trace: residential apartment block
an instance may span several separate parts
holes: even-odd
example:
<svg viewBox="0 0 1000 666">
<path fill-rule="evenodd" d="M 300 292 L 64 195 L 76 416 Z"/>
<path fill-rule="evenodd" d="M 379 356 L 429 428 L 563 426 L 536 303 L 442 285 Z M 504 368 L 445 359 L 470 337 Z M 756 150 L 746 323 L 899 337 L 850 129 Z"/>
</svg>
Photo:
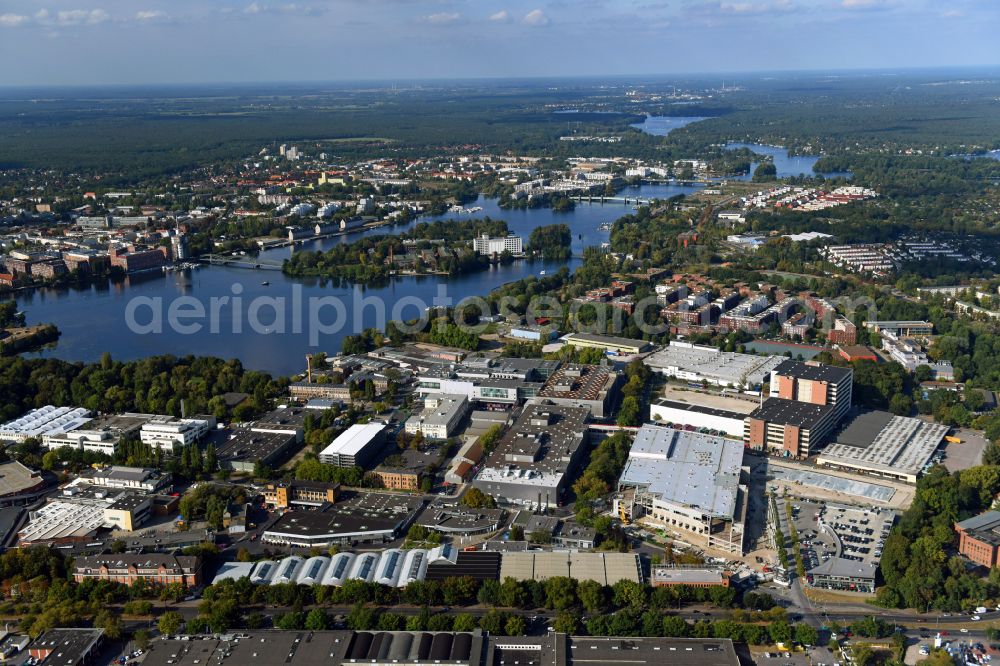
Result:
<svg viewBox="0 0 1000 666">
<path fill-rule="evenodd" d="M 78 584 L 88 579 L 106 580 L 130 586 L 141 580 L 154 585 L 160 586 L 179 584 L 185 588 L 195 587 L 201 584 L 201 573 L 202 563 L 199 557 L 191 556 L 177 556 L 157 553 L 135 554 L 115 554 L 79 557 L 75 559 L 73 577 Z"/>
</svg>

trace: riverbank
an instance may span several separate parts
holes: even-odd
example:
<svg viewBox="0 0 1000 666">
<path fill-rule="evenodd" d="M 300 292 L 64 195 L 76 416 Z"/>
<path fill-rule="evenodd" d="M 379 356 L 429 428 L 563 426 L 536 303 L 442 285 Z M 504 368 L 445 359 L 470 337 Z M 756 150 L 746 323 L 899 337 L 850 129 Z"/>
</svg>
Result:
<svg viewBox="0 0 1000 666">
<path fill-rule="evenodd" d="M 51 342 L 58 340 L 60 333 L 57 327 L 51 324 L 44 324 L 35 326 L 13 327 L 0 330 L 0 355 L 7 356 L 35 349 Z"/>
</svg>

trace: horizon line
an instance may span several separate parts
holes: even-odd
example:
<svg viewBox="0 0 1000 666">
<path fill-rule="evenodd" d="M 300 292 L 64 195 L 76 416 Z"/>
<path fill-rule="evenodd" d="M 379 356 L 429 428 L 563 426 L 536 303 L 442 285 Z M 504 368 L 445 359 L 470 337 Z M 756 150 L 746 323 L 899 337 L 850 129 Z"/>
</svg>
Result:
<svg viewBox="0 0 1000 666">
<path fill-rule="evenodd" d="M 509 75 L 501 76 L 481 75 L 446 77 L 431 77 L 328 79 L 313 79 L 257 81 L 245 80 L 134 82 L 46 83 L 32 84 L 14 84 L 0 83 L 0 91 L 23 90 L 117 88 L 166 88 L 188 86 L 200 87 L 223 86 L 275 86 L 342 85 L 357 86 L 365 84 L 384 86 L 402 85 L 408 87 L 424 84 L 495 82 L 590 81 L 596 81 L 648 79 L 658 80 L 679 79 L 717 79 L 721 77 L 757 77 L 765 75 L 843 75 L 860 76 L 868 74 L 889 74 L 949 72 L 958 72 L 974 70 L 997 70 L 996 74 L 1000 77 L 1000 62 L 988 64 L 897 67 L 854 67 L 823 69 L 813 68 L 793 69 L 722 70 L 676 73 L 643 73 L 538 75 Z"/>
</svg>

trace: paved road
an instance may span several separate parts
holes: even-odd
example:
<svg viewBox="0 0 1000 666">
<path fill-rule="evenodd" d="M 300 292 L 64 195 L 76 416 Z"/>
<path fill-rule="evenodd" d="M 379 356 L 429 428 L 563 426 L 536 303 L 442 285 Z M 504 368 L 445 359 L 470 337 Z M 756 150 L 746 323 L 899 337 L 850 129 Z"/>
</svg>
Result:
<svg viewBox="0 0 1000 666">
<path fill-rule="evenodd" d="M 909 636 L 917 638 L 921 632 L 934 634 L 943 623 L 942 629 L 949 631 L 953 638 L 985 638 L 985 633 L 992 620 L 1000 619 L 1000 615 L 997 611 L 983 615 L 981 621 L 974 621 L 968 616 L 953 615 L 946 617 L 941 614 L 915 614 L 860 606 L 824 604 L 816 605 L 807 610 L 788 608 L 790 619 L 797 622 L 805 622 L 817 628 L 835 623 L 845 626 L 861 617 L 876 616 L 888 623 L 897 625 Z M 698 608 L 689 607 L 669 612 L 692 621 L 703 619 L 725 619 L 731 613 L 727 610 L 705 606 Z M 551 610 L 513 610 L 534 620 L 528 624 L 532 632 L 543 633 L 559 613 Z M 427 609 L 433 614 L 448 612 L 455 614 L 466 613 L 476 617 L 481 617 L 493 609 L 481 606 L 452 608 L 440 606 Z M 177 611 L 187 620 L 198 615 L 198 599 L 169 606 L 169 610 Z M 402 605 L 381 608 L 381 612 L 390 612 L 402 615 L 417 615 L 423 611 L 423 607 Z M 293 608 L 286 606 L 266 606 L 255 609 L 264 616 L 273 617 L 292 612 Z M 334 606 L 322 606 L 329 614 L 346 616 L 353 609 L 353 605 L 338 605 Z M 159 604 L 153 611 L 157 614 L 162 613 L 164 609 Z M 968 629 L 968 633 L 961 633 L 961 626 Z"/>
</svg>

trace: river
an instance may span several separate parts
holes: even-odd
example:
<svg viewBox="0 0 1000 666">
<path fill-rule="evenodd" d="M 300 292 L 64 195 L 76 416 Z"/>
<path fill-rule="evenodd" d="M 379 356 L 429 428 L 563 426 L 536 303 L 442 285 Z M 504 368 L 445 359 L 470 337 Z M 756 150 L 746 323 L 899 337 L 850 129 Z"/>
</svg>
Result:
<svg viewBox="0 0 1000 666">
<path fill-rule="evenodd" d="M 705 117 L 695 116 L 647 116 L 646 120 L 642 123 L 633 124 L 632 127 L 639 129 L 648 134 L 659 136 L 665 136 L 674 130 L 685 126 L 692 123 L 706 119 Z"/>
<path fill-rule="evenodd" d="M 29 355 L 93 362 L 106 351 L 121 361 L 161 354 L 196 354 L 240 359 L 246 367 L 286 376 L 303 371 L 307 352 L 339 352 L 344 337 L 396 317 L 415 318 L 441 294 L 454 303 L 471 296 L 483 296 L 500 285 L 545 271 L 550 275 L 566 264 L 571 270 L 579 264 L 578 257 L 565 262 L 518 262 L 477 273 L 455 277 L 427 276 L 397 278 L 379 286 L 347 285 L 316 279 L 290 278 L 275 270 L 258 270 L 213 266 L 172 273 L 156 273 L 134 276 L 116 284 L 104 283 L 80 287 L 40 289 L 17 294 L 19 308 L 26 312 L 28 323 L 53 322 L 63 333 L 56 344 Z M 574 255 L 579 255 L 585 246 L 598 245 L 609 237 L 597 227 L 632 211 L 632 204 L 580 202 L 572 212 L 557 213 L 548 208 L 504 211 L 492 200 L 481 197 L 472 205 L 484 208 L 475 214 L 455 213 L 419 219 L 468 219 L 477 215 L 506 220 L 511 231 L 526 238 L 535 227 L 564 222 L 572 230 Z M 407 228 L 400 225 L 319 240 L 294 248 L 277 248 L 261 253 L 266 258 L 281 259 L 296 251 L 323 249 L 368 234 L 383 234 Z M 620 195 L 665 199 L 695 188 L 674 185 L 645 185 L 624 190 Z M 196 315 L 170 325 L 170 306 Z M 156 313 L 160 313 L 161 325 L 156 327 Z M 204 309 L 204 316 L 197 316 L 199 307 Z"/>
<path fill-rule="evenodd" d="M 812 167 L 821 159 L 817 156 L 790 156 L 787 149 L 781 147 L 757 144 L 735 142 L 725 145 L 726 150 L 734 150 L 742 148 L 747 148 L 758 154 L 771 156 L 776 169 L 778 178 L 798 176 L 817 176 Z M 827 178 L 843 177 L 851 178 L 850 172 L 831 172 L 820 174 Z M 739 177 L 738 180 L 750 180 L 754 171 L 761 162 L 752 162 L 750 172 L 744 176 Z"/>
</svg>

